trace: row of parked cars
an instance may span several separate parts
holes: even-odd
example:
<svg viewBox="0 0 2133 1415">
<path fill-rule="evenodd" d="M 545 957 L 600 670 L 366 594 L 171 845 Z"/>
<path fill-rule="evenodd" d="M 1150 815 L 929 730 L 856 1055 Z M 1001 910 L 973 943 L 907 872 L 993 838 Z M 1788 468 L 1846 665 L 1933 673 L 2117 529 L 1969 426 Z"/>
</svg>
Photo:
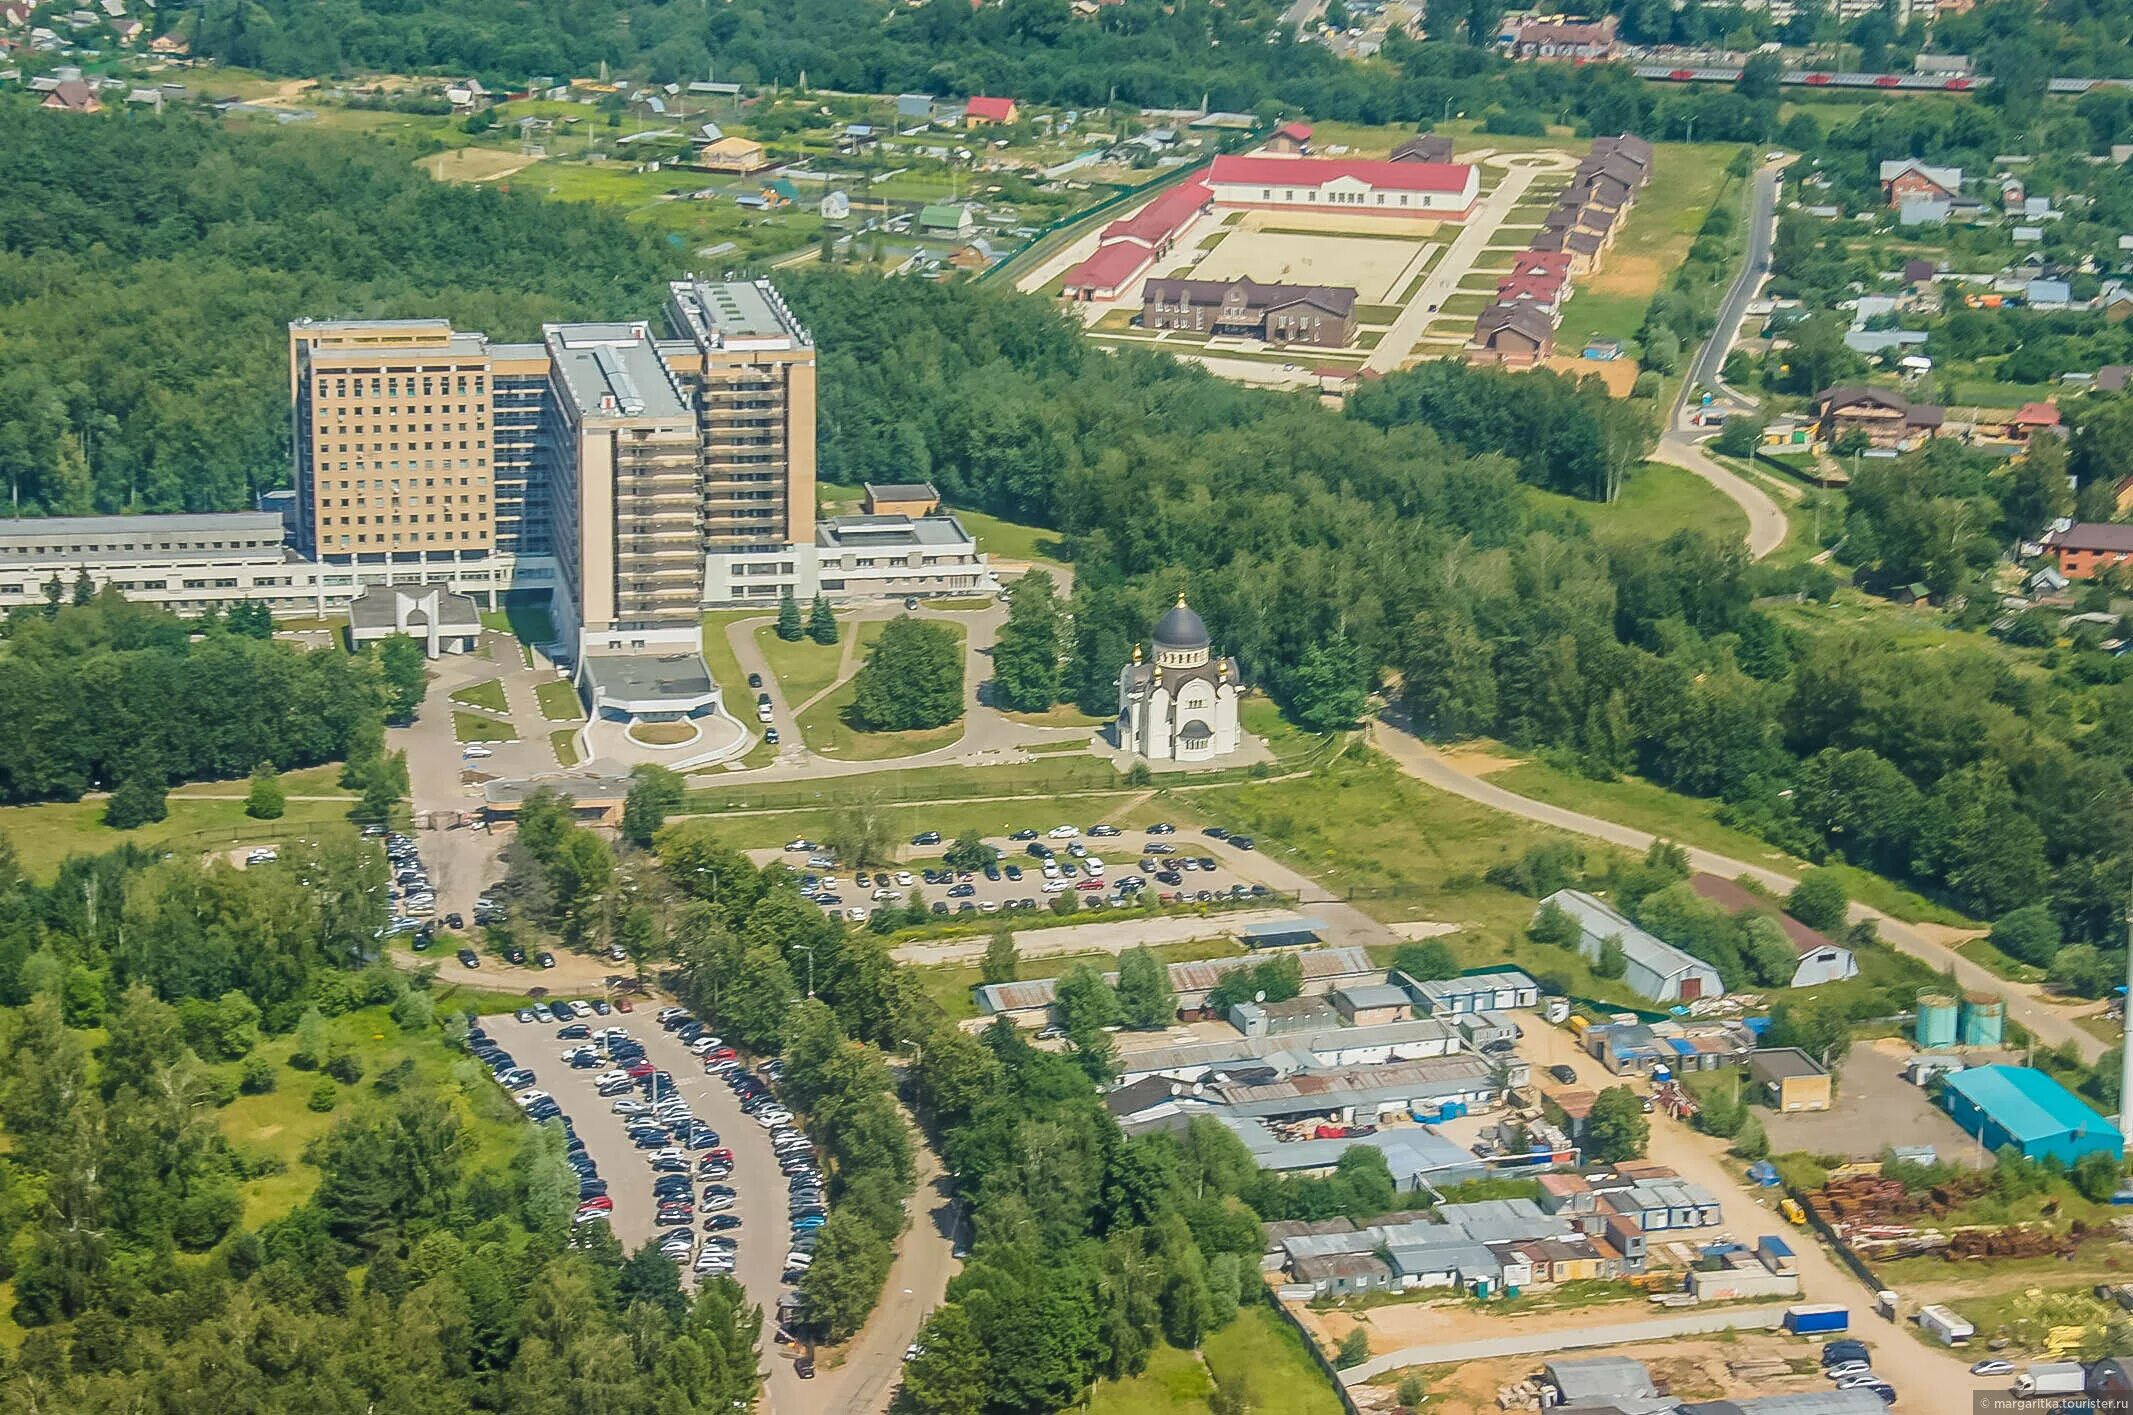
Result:
<svg viewBox="0 0 2133 1415">
<path fill-rule="evenodd" d="M 763 1128 L 788 1186 L 789 1246 L 783 1261 L 784 1281 L 797 1283 L 812 1265 L 821 1230 L 827 1222 L 826 1191 L 812 1140 L 796 1125 L 794 1115 L 776 1097 L 773 1084 L 783 1076 L 779 1061 L 765 1060 L 752 1071 L 742 1066 L 729 1047 L 715 1045 L 701 1050 L 706 1074 L 720 1076 L 734 1093 L 741 1110 Z M 695 1050 L 711 1038 L 703 1024 L 681 1008 L 660 1012 L 657 1020 Z M 812 1376 L 811 1363 L 798 1374 Z"/>
<path fill-rule="evenodd" d="M 1895 1388 L 1872 1371 L 1870 1349 L 1862 1342 L 1851 1339 L 1841 1339 L 1830 1342 L 1823 1347 L 1820 1358 L 1824 1374 L 1841 1390 L 1857 1389 L 1873 1391 L 1885 1404 L 1893 1404 L 1898 1397 Z"/>
</svg>

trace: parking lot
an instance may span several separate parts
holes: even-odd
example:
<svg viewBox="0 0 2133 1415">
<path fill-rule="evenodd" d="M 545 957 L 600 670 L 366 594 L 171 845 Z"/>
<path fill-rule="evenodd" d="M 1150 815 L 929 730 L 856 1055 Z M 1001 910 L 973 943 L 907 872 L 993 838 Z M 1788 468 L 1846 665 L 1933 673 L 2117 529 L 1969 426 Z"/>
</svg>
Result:
<svg viewBox="0 0 2133 1415">
<path fill-rule="evenodd" d="M 1028 826 L 1012 834 L 984 839 L 1001 856 L 993 866 L 978 870 L 950 870 L 943 857 L 952 844 L 924 831 L 899 852 L 901 863 L 886 869 L 846 871 L 812 842 L 797 839 L 781 851 L 752 851 L 758 864 L 781 859 L 802 878 L 803 892 L 825 910 L 862 923 L 879 907 L 907 908 L 915 894 L 935 917 L 1028 912 L 1048 908 L 1058 895 L 1071 894 L 1085 911 L 1211 901 L 1216 898 L 1272 898 L 1273 891 L 1244 872 L 1237 859 L 1240 851 L 1248 858 L 1253 843 L 1226 835 L 1220 859 L 1201 835 L 1157 825 L 1144 829 L 1097 825 L 1084 829 L 1070 825 Z"/>
<path fill-rule="evenodd" d="M 766 1129 L 745 1112 L 723 1077 L 705 1074 L 704 1063 L 675 1035 L 660 1026 L 653 1011 L 640 1006 L 632 1012 L 570 1019 L 594 1032 L 617 1025 L 645 1048 L 645 1060 L 672 1077 L 672 1087 L 700 1123 L 718 1132 L 718 1147 L 732 1151 L 731 1174 L 716 1182 L 736 1192 L 732 1207 L 718 1211 L 741 1221 L 721 1234 L 738 1242 L 733 1275 L 773 1322 L 781 1300 L 793 1290 L 784 1280 L 784 1260 L 790 1245 L 786 1176 L 781 1171 Z M 606 1220 L 625 1249 L 633 1251 L 657 1235 L 680 1227 L 655 1222 L 653 1150 L 639 1148 L 630 1135 L 626 1119 L 613 1109 L 617 1097 L 600 1095 L 596 1078 L 610 1070 L 608 1063 L 576 1069 L 563 1059 L 564 1053 L 587 1042 L 558 1036 L 566 1022 L 517 1021 L 509 1014 L 490 1019 L 487 1035 L 533 1076 L 533 1089 L 548 1093 L 571 1122 L 613 1205 Z M 766 1364 L 770 1373 L 766 1409 L 805 1409 L 789 1348 L 775 1346 L 766 1332 Z M 706 1181 L 699 1178 L 702 1150 L 684 1150 L 690 1187 L 701 1197 Z M 699 1202 L 689 1227 L 700 1243 L 712 1214 Z M 692 1263 L 676 1263 L 685 1285 L 695 1285 Z M 632 1087 L 626 1098 L 645 1099 L 645 1090 Z"/>
</svg>

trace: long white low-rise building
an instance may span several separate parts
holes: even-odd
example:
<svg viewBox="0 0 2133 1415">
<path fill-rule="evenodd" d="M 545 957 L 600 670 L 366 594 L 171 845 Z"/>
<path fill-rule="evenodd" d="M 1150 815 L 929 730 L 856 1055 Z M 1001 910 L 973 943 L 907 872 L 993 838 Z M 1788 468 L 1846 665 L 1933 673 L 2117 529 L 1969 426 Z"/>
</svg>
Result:
<svg viewBox="0 0 2133 1415">
<path fill-rule="evenodd" d="M 277 616 L 322 615 L 340 612 L 367 588 L 400 585 L 437 585 L 451 592 L 488 598 L 502 589 L 551 581 L 554 567 L 544 559 L 495 554 L 464 558 L 415 553 L 377 565 L 330 565 L 305 558 L 287 544 L 284 517 L 270 510 L 240 512 L 33 518 L 0 522 L 0 608 L 43 601 L 55 577 L 69 596 L 83 573 L 98 590 L 112 585 L 128 598 L 188 615 L 250 601 L 264 602 Z"/>
</svg>

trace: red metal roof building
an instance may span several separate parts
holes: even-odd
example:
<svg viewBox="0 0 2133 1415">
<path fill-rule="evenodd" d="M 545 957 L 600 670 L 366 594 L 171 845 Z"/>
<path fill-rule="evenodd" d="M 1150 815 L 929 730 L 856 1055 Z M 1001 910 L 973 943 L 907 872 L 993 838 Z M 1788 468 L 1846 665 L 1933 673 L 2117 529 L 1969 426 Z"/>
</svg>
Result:
<svg viewBox="0 0 2133 1415">
<path fill-rule="evenodd" d="M 1466 217 L 1478 197 L 1478 171 L 1464 164 L 1378 160 L 1223 155 L 1214 159 L 1208 178 L 1217 208 L 1348 212 L 1359 214 L 1457 220 Z"/>
<path fill-rule="evenodd" d="M 967 100 L 964 111 L 965 125 L 991 123 L 1014 123 L 1018 116 L 1018 108 L 1015 100 L 1011 98 L 976 96 Z"/>
<path fill-rule="evenodd" d="M 1210 203 L 1211 193 L 1204 177 L 1197 177 L 1158 196 L 1139 211 L 1104 228 L 1097 251 L 1067 272 L 1061 292 L 1068 300 L 1103 301 L 1115 299 L 1160 256 L 1168 252 Z"/>
</svg>

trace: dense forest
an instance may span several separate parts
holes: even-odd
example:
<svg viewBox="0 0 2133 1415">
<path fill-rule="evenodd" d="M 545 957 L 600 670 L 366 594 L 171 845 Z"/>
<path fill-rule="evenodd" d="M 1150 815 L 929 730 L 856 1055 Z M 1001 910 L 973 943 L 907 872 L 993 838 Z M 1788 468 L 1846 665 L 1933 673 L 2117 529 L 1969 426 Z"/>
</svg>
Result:
<svg viewBox="0 0 2133 1415">
<path fill-rule="evenodd" d="M 241 871 L 128 851 L 69 860 L 48 887 L 26 881 L 0 840 L 0 1127 L 0 1262 L 25 1339 L 0 1362 L 0 1407 L 23 1412 L 406 1412 L 643 1410 L 728 1415 L 756 1388 L 755 1313 L 730 1281 L 685 1296 L 670 1261 L 650 1249 L 626 1259 L 609 1237 L 569 1245 L 575 1188 L 559 1128 L 529 1125 L 473 1061 L 448 1051 L 465 1023 L 440 1011 L 426 979 L 364 962 L 383 914 L 383 853 L 346 831 L 309 846 L 286 846 L 280 863 Z M 291 1158 L 229 1139 L 217 1119 L 226 1106 L 301 1085 L 331 1123 L 298 1157 L 316 1183 L 287 1186 Z M 295 1201 L 249 1225 L 247 1186 L 268 1178 Z M 356 1037 L 397 1043 L 401 1060 L 365 1076 Z"/>
<path fill-rule="evenodd" d="M 289 479 L 286 324 L 296 316 L 441 315 L 499 338 L 534 338 L 541 320 L 655 310 L 664 271 L 648 238 L 610 212 L 427 179 L 398 149 L 307 129 L 236 133 L 189 116 L 130 114 L 81 124 L 12 98 L 0 102 L 0 471 L 10 502 L 26 514 L 237 509 Z"/>
<path fill-rule="evenodd" d="M 1231 3 L 1125 0 L 1083 20 L 1062 0 L 1013 0 L 977 8 L 956 0 L 897 5 L 884 0 L 748 0 L 707 10 L 640 0 L 521 3 L 517 0 L 263 0 L 247 4 L 186 0 L 163 6 L 162 25 L 189 21 L 196 53 L 277 73 L 312 75 L 364 70 L 462 72 L 509 83 L 592 73 L 602 62 L 665 82 L 702 77 L 869 92 L 1011 93 L 1026 99 L 1091 107 L 1112 97 L 1142 105 L 1254 110 L 1281 103 L 1327 118 L 1383 120 L 1426 117 L 1437 105 L 1415 101 L 1430 83 L 1493 66 L 1504 0 L 1433 0 L 1424 21 L 1435 55 L 1410 42 L 1388 44 L 1384 64 L 1351 64 L 1317 42 L 1293 43 L 1277 0 Z M 2001 0 L 1940 22 L 1936 49 L 1977 53 L 1987 71 L 2032 99 L 2052 74 L 2107 75 L 2129 72 L 2133 15 L 2122 0 L 2068 0 L 2043 6 Z M 1752 48 L 1767 39 L 1848 41 L 1867 67 L 1902 66 L 1928 41 L 1924 25 L 1899 28 L 1881 12 L 1839 24 L 1828 5 L 1808 4 L 1784 27 L 1746 6 L 1672 7 L 1655 0 L 1608 0 L 1630 41 Z M 1529 95 L 1477 93 L 1477 112 L 1492 96 L 1517 113 Z M 1527 66 L 1517 72 L 1574 73 L 1568 66 Z"/>
<path fill-rule="evenodd" d="M 424 673 L 418 647 L 410 664 L 401 653 L 352 655 L 333 649 L 308 652 L 270 638 L 272 621 L 261 614 L 241 613 L 237 630 L 219 617 L 182 620 L 159 608 L 127 602 L 114 589 L 89 597 L 80 583 L 73 603 L 58 603 L 56 580 L 53 603 L 13 610 L 0 625 L 0 722 L 0 803 L 77 798 L 90 789 L 121 789 L 120 808 L 136 813 L 123 826 L 161 817 L 162 790 L 172 781 L 236 779 L 267 762 L 285 770 L 333 761 L 352 762 L 350 785 L 360 785 L 383 753 L 383 722 L 390 694 L 381 661 L 393 661 L 402 684 L 411 668 L 417 696 Z"/>
</svg>

